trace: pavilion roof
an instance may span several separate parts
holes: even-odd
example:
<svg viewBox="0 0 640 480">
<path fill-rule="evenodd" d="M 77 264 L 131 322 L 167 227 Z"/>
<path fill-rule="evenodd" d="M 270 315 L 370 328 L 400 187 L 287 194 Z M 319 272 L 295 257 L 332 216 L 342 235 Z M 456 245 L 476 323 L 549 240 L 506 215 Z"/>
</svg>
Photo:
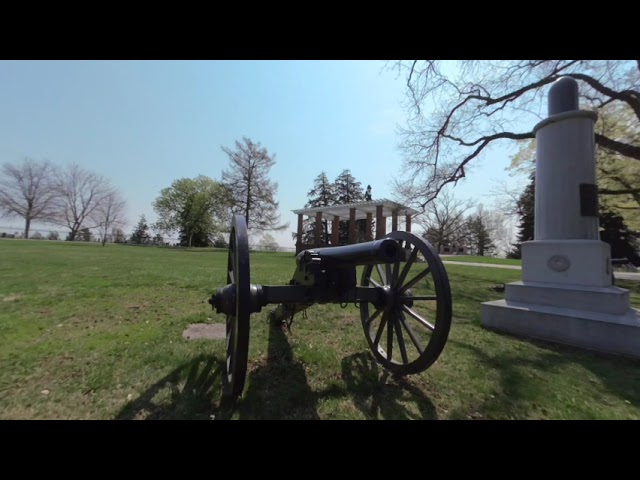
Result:
<svg viewBox="0 0 640 480">
<path fill-rule="evenodd" d="M 384 199 L 362 202 L 357 202 L 345 204 L 298 209 L 291 211 L 295 214 L 299 214 L 311 216 L 315 216 L 318 212 L 322 212 L 322 218 L 331 220 L 333 217 L 338 216 L 343 220 L 348 220 L 351 208 L 356 208 L 356 219 L 365 219 L 367 213 L 372 213 L 375 219 L 377 205 L 382 205 L 384 218 L 391 217 L 394 210 L 400 215 L 414 215 L 420 212 L 416 210 L 393 201 Z"/>
</svg>

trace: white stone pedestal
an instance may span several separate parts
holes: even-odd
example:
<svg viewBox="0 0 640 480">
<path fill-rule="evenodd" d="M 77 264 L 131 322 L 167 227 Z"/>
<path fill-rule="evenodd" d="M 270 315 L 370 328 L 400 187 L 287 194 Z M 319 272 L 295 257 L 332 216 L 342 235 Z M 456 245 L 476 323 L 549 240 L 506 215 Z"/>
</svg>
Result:
<svg viewBox="0 0 640 480">
<path fill-rule="evenodd" d="M 583 309 L 572 309 L 515 301 L 507 299 L 483 303 L 481 307 L 482 311 L 482 323 L 484 327 L 517 335 L 542 339 L 575 346 L 588 348 L 609 353 L 621 354 L 640 358 L 640 312 L 631 308 L 623 315 L 610 314 Z"/>
<path fill-rule="evenodd" d="M 640 357 L 640 312 L 629 307 L 629 291 L 611 285 L 610 248 L 608 244 L 593 240 L 542 240 L 523 243 L 523 280 L 505 285 L 505 300 L 482 303 L 481 308 L 482 326 L 496 330 L 614 353 Z"/>
</svg>

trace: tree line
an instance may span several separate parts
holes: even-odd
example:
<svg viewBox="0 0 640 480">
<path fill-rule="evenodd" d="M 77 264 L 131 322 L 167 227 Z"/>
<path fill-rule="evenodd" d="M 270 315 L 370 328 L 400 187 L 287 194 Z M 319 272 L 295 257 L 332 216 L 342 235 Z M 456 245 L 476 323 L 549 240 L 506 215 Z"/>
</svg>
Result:
<svg viewBox="0 0 640 480">
<path fill-rule="evenodd" d="M 2 166 L 0 180 L 0 212 L 6 215 L 24 219 L 24 238 L 29 238 L 32 222 L 38 222 L 60 226 L 69 229 L 67 240 L 74 240 L 91 229 L 97 229 L 104 245 L 111 230 L 123 224 L 125 220 L 126 203 L 119 191 L 103 176 L 74 164 L 61 167 L 47 160 L 41 161 L 25 157 L 20 163 L 6 163 Z"/>
<path fill-rule="evenodd" d="M 464 245 L 469 253 L 477 255 L 491 255 L 495 253 L 506 254 L 511 246 L 509 242 L 511 236 L 508 219 L 497 210 L 486 210 L 480 203 L 475 213 L 469 213 L 474 203 L 456 200 L 450 190 L 445 190 L 436 200 L 431 202 L 422 213 L 414 217 L 412 221 L 418 232 L 439 250 L 441 246 Z M 313 186 L 308 192 L 305 208 L 339 205 L 372 200 L 372 188 L 370 184 L 363 190 L 362 183 L 355 178 L 349 169 L 344 169 L 332 183 L 323 170 L 313 181 Z M 302 244 L 314 244 L 316 218 L 310 217 L 303 221 Z M 363 242 L 366 238 L 366 220 L 356 220 L 356 242 Z M 339 239 L 341 245 L 348 241 L 348 218 L 339 222 Z M 323 220 L 321 229 L 324 243 L 329 243 L 329 226 L 327 220 Z M 375 219 L 372 219 L 372 231 L 375 231 Z M 292 232 L 292 238 L 297 240 L 297 232 Z"/>
<path fill-rule="evenodd" d="M 195 178 L 180 178 L 162 190 L 152 205 L 159 218 L 154 224 L 149 225 L 143 214 L 127 241 L 136 244 L 163 244 L 163 235 L 178 233 L 181 246 L 210 246 L 224 244 L 223 233 L 228 231 L 232 214 L 244 215 L 249 230 L 255 232 L 286 229 L 288 225 L 279 223 L 278 203 L 275 199 L 279 185 L 269 179 L 269 171 L 275 163 L 275 155 L 247 137 L 243 137 L 241 141 L 235 141 L 235 148 L 221 147 L 229 159 L 229 168 L 223 171 L 220 182 L 201 174 Z M 91 230 L 97 229 L 104 246 L 108 238 L 117 241 L 125 241 L 121 227 L 125 224 L 126 202 L 120 192 L 103 176 L 74 164 L 62 167 L 46 160 L 40 161 L 26 158 L 21 162 L 3 164 L 0 178 L 0 214 L 24 219 L 24 238 L 30 238 L 30 229 L 33 222 L 62 226 L 68 229 L 67 240 L 86 239 L 91 236 Z M 156 235 L 148 234 L 151 227 Z"/>
</svg>

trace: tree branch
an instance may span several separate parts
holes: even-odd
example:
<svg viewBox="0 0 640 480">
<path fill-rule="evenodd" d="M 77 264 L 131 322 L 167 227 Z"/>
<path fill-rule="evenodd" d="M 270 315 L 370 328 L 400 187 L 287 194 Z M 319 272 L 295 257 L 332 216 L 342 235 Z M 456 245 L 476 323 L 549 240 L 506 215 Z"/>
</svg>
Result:
<svg viewBox="0 0 640 480">
<path fill-rule="evenodd" d="M 595 132 L 595 140 L 597 144 L 603 147 L 621 154 L 622 155 L 636 160 L 640 160 L 640 147 L 633 145 L 614 140 L 603 135 Z"/>
</svg>

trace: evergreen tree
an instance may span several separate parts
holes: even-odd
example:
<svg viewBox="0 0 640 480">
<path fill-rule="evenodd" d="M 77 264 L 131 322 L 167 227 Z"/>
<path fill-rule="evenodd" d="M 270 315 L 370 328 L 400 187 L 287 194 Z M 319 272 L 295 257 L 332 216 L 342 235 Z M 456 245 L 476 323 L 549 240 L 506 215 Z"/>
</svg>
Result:
<svg viewBox="0 0 640 480">
<path fill-rule="evenodd" d="M 636 266 L 640 266 L 640 257 L 637 252 L 638 250 L 638 241 L 640 238 L 639 232 L 632 231 L 626 224 L 622 216 L 608 210 L 601 208 L 599 222 L 600 220 L 600 239 L 610 245 L 611 249 L 611 258 L 626 258 Z"/>
<path fill-rule="evenodd" d="M 142 244 L 146 243 L 149 237 L 148 232 L 149 227 L 146 220 L 145 216 L 144 214 L 140 216 L 140 219 L 132 234 L 130 238 L 130 242 L 134 244 Z"/>
<path fill-rule="evenodd" d="M 534 226 L 535 204 L 535 171 L 529 175 L 530 182 L 527 186 L 517 202 L 517 211 L 520 217 L 519 230 L 517 237 L 517 243 L 513 245 L 513 250 L 506 256 L 509 258 L 519 259 L 522 257 L 521 248 L 522 242 L 529 241 L 534 239 Z"/>
<path fill-rule="evenodd" d="M 80 231 L 80 235 L 82 239 L 82 240 L 87 242 L 91 241 L 91 232 L 89 228 L 82 228 Z"/>
<path fill-rule="evenodd" d="M 309 208 L 325 206 L 329 206 L 335 204 L 335 200 L 334 185 L 329 182 L 326 174 L 323 170 L 314 180 L 313 188 L 307 193 L 308 201 L 305 205 L 305 208 Z M 309 218 L 304 222 L 303 231 L 303 243 L 310 244 L 314 243 L 315 222 L 315 218 Z M 323 237 L 325 245 L 329 243 L 329 237 L 328 222 L 325 218 L 323 221 Z"/>
<path fill-rule="evenodd" d="M 469 242 L 471 253 L 480 256 L 491 255 L 495 249 L 495 246 L 492 240 L 490 232 L 483 217 L 482 212 L 479 212 L 468 217 L 465 227 L 467 235 L 467 241 Z"/>
<path fill-rule="evenodd" d="M 335 204 L 347 204 L 357 202 L 365 201 L 365 195 L 362 189 L 361 183 L 356 180 L 351 173 L 349 169 L 345 169 L 335 180 L 334 184 L 335 200 Z M 366 220 L 356 220 L 356 242 L 361 242 L 365 240 L 366 236 Z M 348 219 L 340 221 L 339 234 L 340 243 L 348 243 Z"/>
</svg>

